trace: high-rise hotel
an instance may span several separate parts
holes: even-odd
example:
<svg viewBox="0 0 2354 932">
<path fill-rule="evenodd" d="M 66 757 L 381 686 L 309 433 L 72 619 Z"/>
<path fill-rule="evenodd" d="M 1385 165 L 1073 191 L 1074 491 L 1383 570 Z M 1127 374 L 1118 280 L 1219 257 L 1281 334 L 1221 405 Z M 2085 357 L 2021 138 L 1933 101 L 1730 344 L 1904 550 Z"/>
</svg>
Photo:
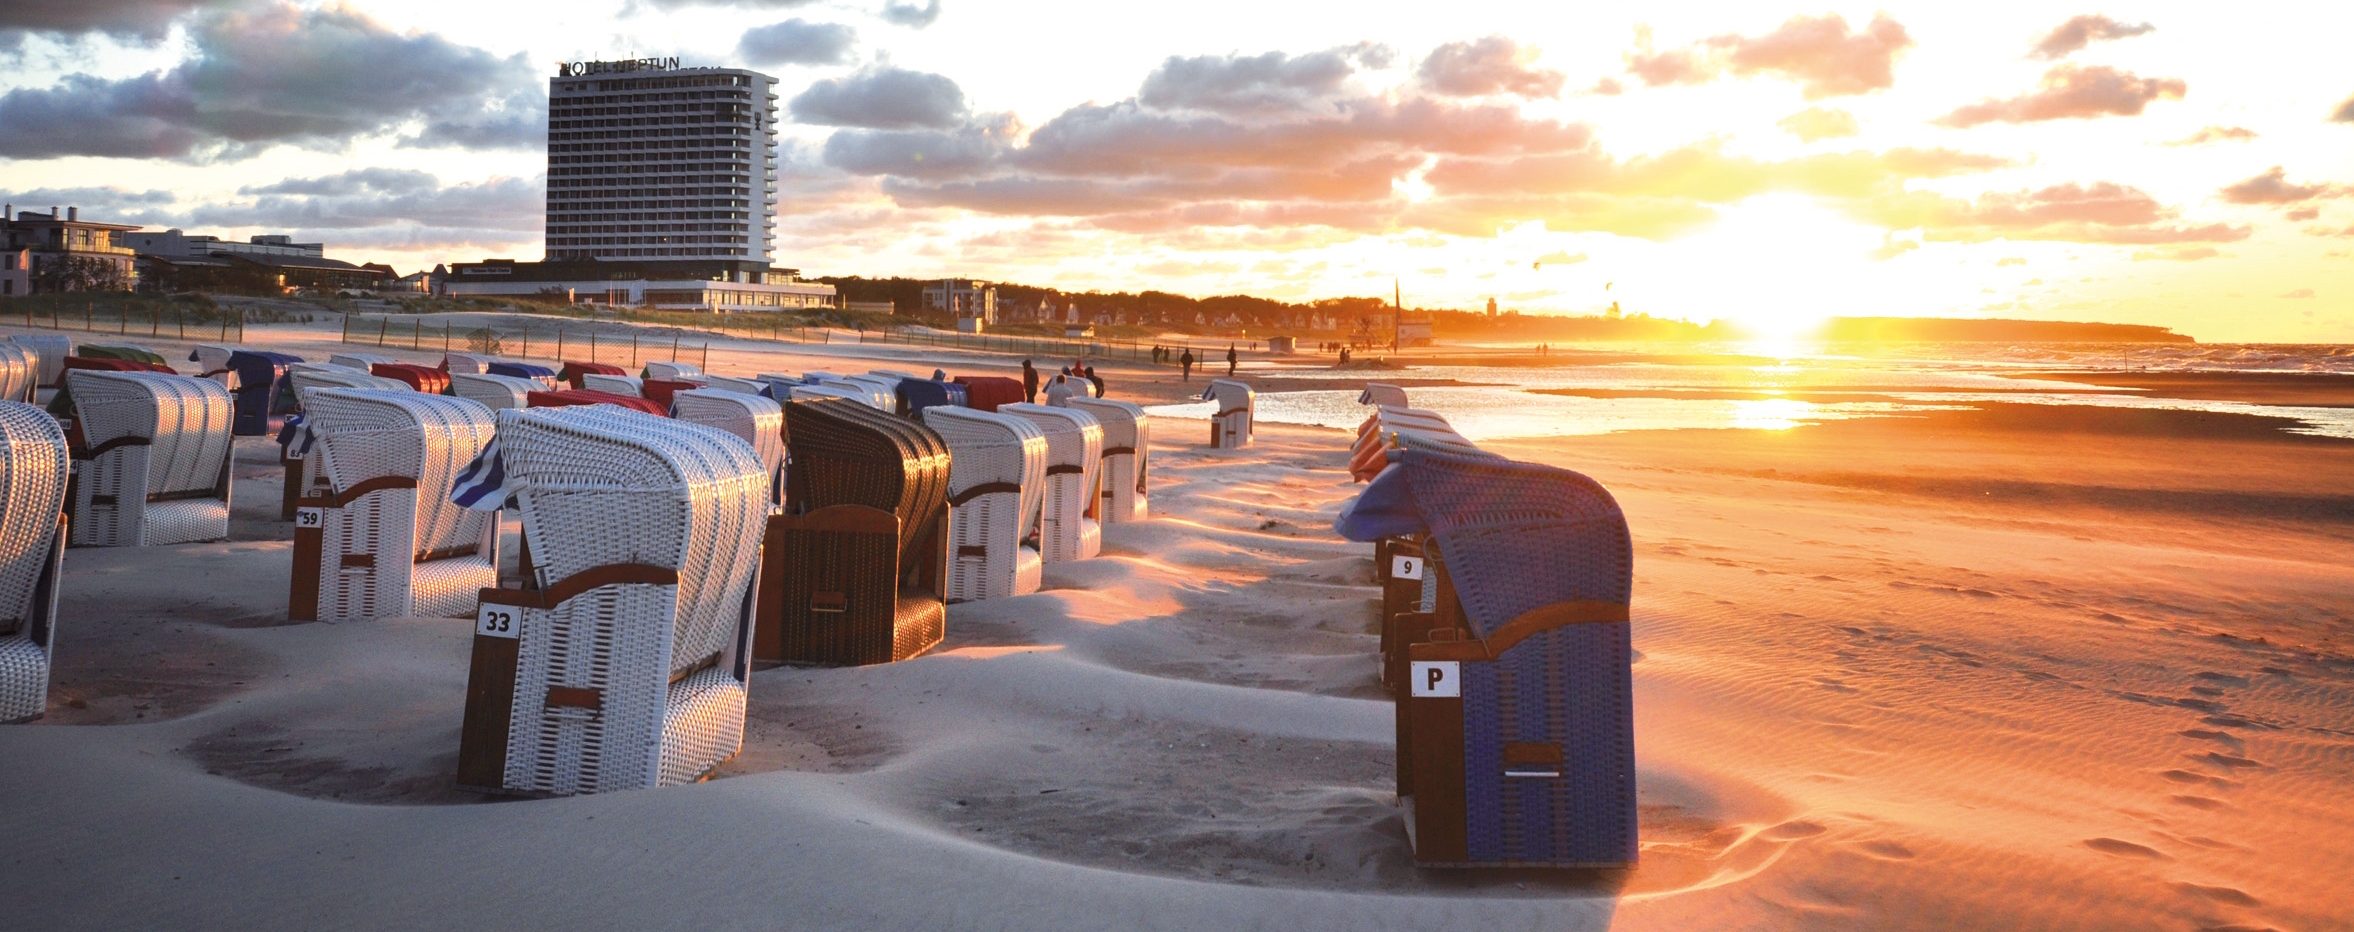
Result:
<svg viewBox="0 0 2354 932">
<path fill-rule="evenodd" d="M 561 293 L 573 299 L 684 309 L 767 311 L 833 305 L 833 286 L 800 281 L 795 270 L 771 268 L 777 203 L 776 78 L 743 69 L 682 67 L 675 58 L 563 62 L 549 84 L 545 262 L 487 261 L 452 265 L 447 286 L 452 294 L 515 295 Z"/>
<path fill-rule="evenodd" d="M 549 260 L 713 260 L 768 263 L 773 244 L 771 225 L 777 198 L 775 79 L 752 71 L 720 68 L 675 68 L 676 59 L 664 59 L 645 70 L 599 72 L 591 69 L 616 63 L 565 65 L 550 83 L 547 144 L 546 249 Z"/>
</svg>

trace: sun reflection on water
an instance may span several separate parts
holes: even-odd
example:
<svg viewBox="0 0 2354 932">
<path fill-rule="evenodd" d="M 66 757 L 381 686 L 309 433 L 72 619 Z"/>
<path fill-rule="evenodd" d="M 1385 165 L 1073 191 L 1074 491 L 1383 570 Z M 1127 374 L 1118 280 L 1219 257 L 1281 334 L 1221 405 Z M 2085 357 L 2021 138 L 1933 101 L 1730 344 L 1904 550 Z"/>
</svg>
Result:
<svg viewBox="0 0 2354 932">
<path fill-rule="evenodd" d="M 1776 431 L 1792 429 L 1810 422 L 1816 405 L 1807 401 L 1783 398 L 1752 400 L 1736 400 L 1731 403 L 1731 421 L 1733 427 Z"/>
</svg>

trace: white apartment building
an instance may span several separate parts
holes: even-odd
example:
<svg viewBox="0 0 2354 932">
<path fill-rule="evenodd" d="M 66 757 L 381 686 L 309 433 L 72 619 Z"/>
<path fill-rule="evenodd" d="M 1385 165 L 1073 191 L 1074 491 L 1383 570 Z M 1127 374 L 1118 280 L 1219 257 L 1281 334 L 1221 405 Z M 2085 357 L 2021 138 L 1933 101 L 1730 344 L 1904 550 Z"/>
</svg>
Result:
<svg viewBox="0 0 2354 932">
<path fill-rule="evenodd" d="M 549 262 L 588 260 L 639 262 L 723 260 L 766 266 L 773 252 L 772 225 L 777 203 L 776 79 L 750 70 L 678 66 L 677 58 L 565 63 L 550 82 L 545 237 Z"/>
</svg>

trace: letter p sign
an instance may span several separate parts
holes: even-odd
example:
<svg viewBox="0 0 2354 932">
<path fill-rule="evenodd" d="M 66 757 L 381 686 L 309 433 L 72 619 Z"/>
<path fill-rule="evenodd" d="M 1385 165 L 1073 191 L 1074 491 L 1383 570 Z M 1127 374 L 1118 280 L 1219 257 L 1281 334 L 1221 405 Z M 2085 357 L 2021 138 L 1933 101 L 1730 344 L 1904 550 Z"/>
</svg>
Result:
<svg viewBox="0 0 2354 932">
<path fill-rule="evenodd" d="M 1415 661 L 1410 664 L 1410 696 L 1414 698 L 1460 698 L 1460 661 Z"/>
</svg>

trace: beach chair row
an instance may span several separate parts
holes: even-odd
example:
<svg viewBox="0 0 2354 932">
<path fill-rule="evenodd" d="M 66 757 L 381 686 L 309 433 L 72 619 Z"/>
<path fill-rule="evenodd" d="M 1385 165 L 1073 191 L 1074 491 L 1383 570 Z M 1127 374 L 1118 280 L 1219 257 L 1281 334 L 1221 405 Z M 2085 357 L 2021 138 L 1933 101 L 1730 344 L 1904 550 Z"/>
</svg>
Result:
<svg viewBox="0 0 2354 932">
<path fill-rule="evenodd" d="M 1596 482 L 1570 470 L 1512 460 L 1478 448 L 1434 412 L 1412 408 L 1398 387 L 1372 382 L 1359 401 L 1373 408 L 1353 438 L 1349 471 L 1366 486 L 1334 523 L 1343 537 L 1373 543 L 1380 599 L 1379 678 L 1394 700 L 1398 790 L 1418 863 L 1429 866 L 1629 867 L 1638 859 L 1631 679 L 1631 540 L 1616 501 Z"/>
</svg>

